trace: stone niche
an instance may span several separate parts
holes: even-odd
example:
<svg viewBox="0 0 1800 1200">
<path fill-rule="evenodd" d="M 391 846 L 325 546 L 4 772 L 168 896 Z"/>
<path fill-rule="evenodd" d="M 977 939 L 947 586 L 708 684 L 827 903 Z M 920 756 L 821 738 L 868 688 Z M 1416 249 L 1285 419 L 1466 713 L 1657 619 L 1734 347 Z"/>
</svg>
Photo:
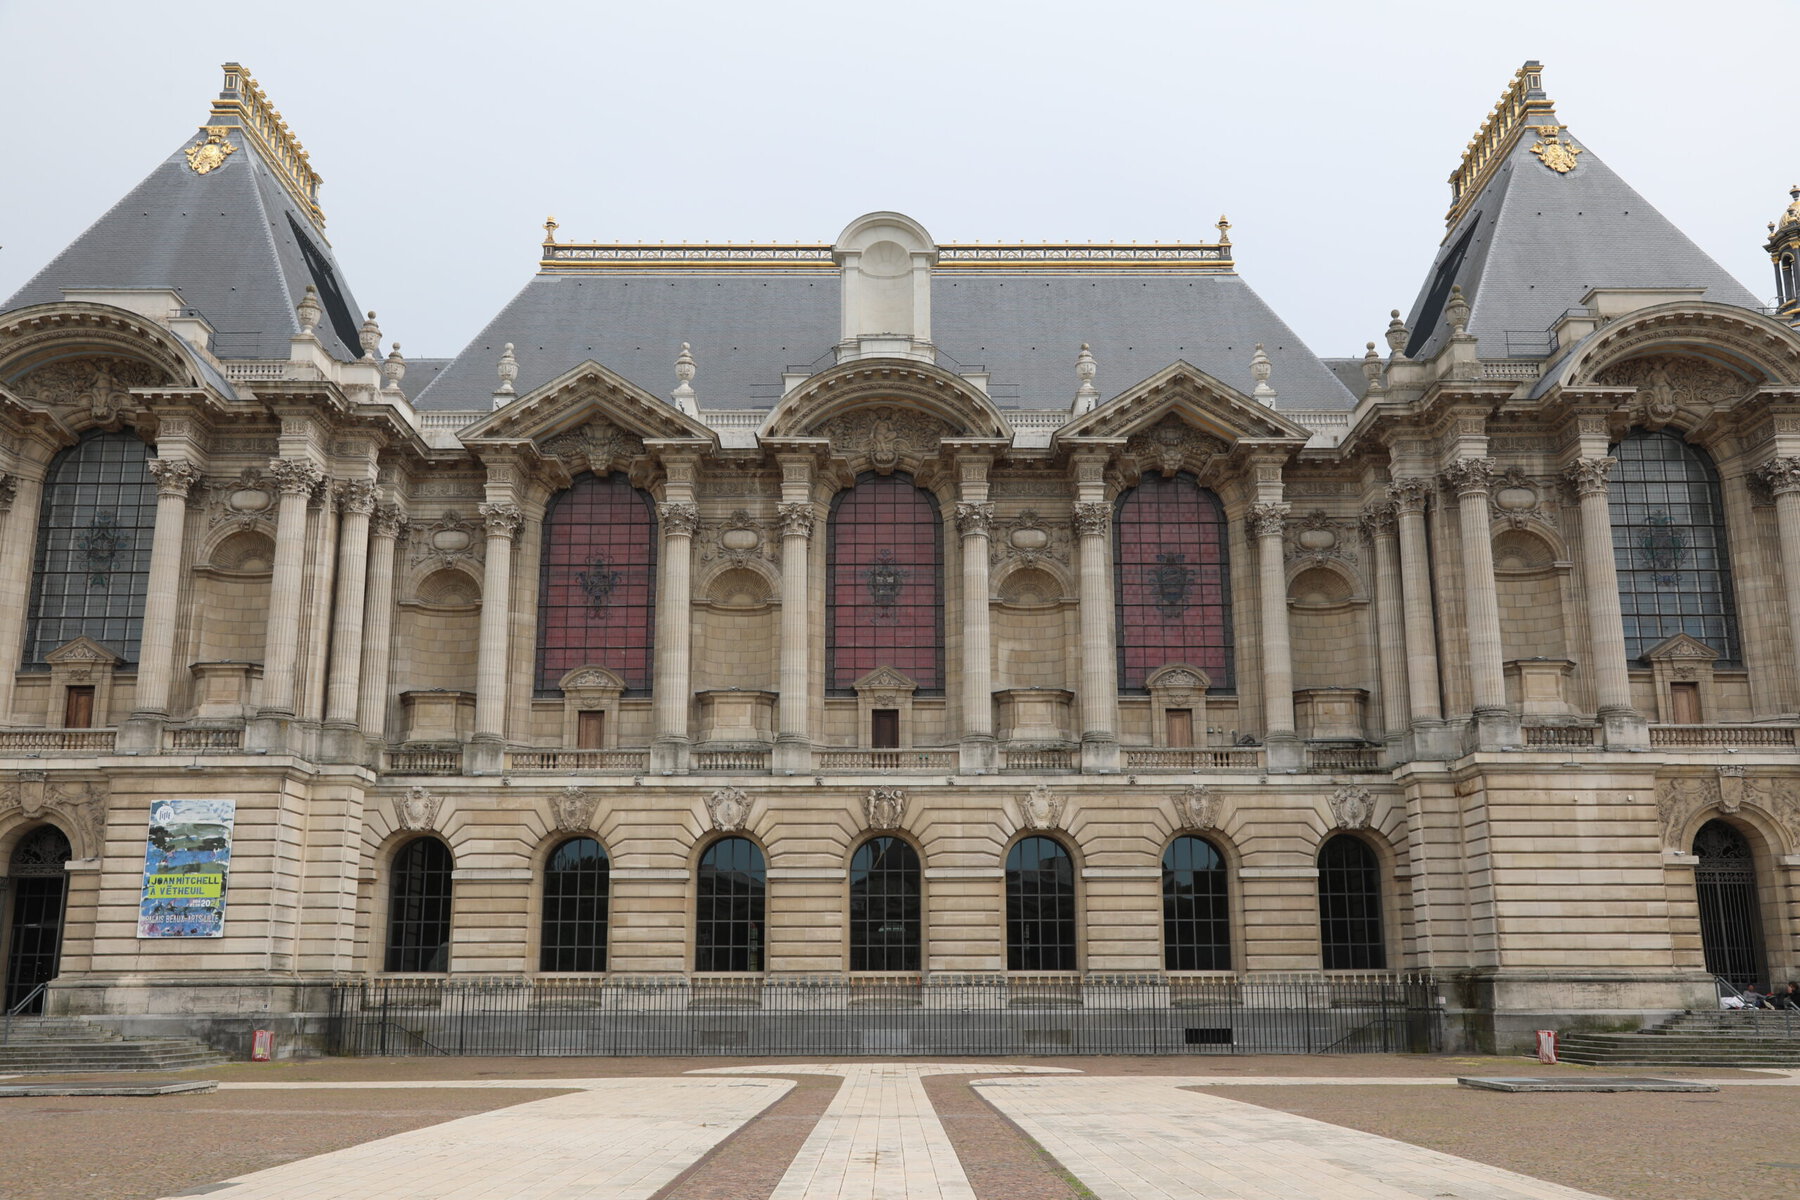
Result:
<svg viewBox="0 0 1800 1200">
<path fill-rule="evenodd" d="M 881 666 L 859 678 L 853 685 L 857 698 L 857 733 L 850 744 L 863 747 L 871 746 L 875 711 L 890 710 L 897 714 L 897 748 L 910 748 L 915 745 L 913 706 L 917 684 L 909 677 L 892 667 Z"/>
<path fill-rule="evenodd" d="M 700 742 L 772 745 L 775 734 L 777 694 L 770 691 L 734 688 L 700 691 L 697 695 L 700 713 Z"/>
<path fill-rule="evenodd" d="M 1332 686 L 1299 689 L 1294 692 L 1294 710 L 1298 731 L 1303 739 L 1313 741 L 1366 741 L 1365 714 L 1368 696 L 1367 690 L 1353 687 Z"/>
<path fill-rule="evenodd" d="M 1001 737 L 1010 744 L 1053 745 L 1062 746 L 1072 742 L 1069 732 L 1073 693 L 1063 689 L 1033 687 L 1006 689 L 994 693 L 998 702 Z"/>
<path fill-rule="evenodd" d="M 1211 685 L 1209 675 L 1199 667 L 1178 662 L 1158 668 L 1146 678 L 1146 687 L 1150 695 L 1150 742 L 1157 747 L 1171 745 L 1169 712 L 1188 712 L 1189 744 L 1195 748 L 1209 745 L 1207 702 L 1207 693 Z"/>
<path fill-rule="evenodd" d="M 592 712 L 604 714 L 600 720 L 601 744 L 597 749 L 617 749 L 619 744 L 619 704 L 625 685 L 623 679 L 611 671 L 597 666 L 584 666 L 567 672 L 558 682 L 563 696 L 562 733 L 561 745 L 575 748 L 578 743 L 582 712 Z"/>
<path fill-rule="evenodd" d="M 447 689 L 431 689 L 403 692 L 400 697 L 405 717 L 406 737 L 407 742 L 448 742 L 466 740 L 472 735 L 476 700 L 474 693 Z"/>
</svg>

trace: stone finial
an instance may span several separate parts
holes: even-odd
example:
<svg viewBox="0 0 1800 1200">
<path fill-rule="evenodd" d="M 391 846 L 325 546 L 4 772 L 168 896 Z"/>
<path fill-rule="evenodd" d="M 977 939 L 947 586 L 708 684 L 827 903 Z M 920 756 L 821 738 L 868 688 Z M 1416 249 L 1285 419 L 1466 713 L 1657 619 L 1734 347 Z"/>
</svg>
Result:
<svg viewBox="0 0 1800 1200">
<path fill-rule="evenodd" d="M 1373 389 L 1379 386 L 1382 365 L 1380 357 L 1377 353 L 1374 341 L 1369 341 L 1366 345 L 1366 350 L 1361 367 L 1370 388 Z"/>
<path fill-rule="evenodd" d="M 544 240 L 543 245 L 556 245 L 555 231 L 560 227 L 554 216 L 548 216 L 544 224 Z"/>
<path fill-rule="evenodd" d="M 360 328 L 359 339 L 363 353 L 362 358 L 373 358 L 378 349 L 381 338 L 381 333 L 374 310 L 370 310 Z"/>
<path fill-rule="evenodd" d="M 323 310 L 315 285 L 307 284 L 300 302 L 296 306 L 296 315 L 301 327 L 301 336 L 313 336 L 316 327 L 323 314 Z"/>
<path fill-rule="evenodd" d="M 1789 193 L 1791 201 L 1784 211 L 1775 228 L 1784 229 L 1793 225 L 1800 225 L 1800 183 L 1792 186 Z"/>
<path fill-rule="evenodd" d="M 1272 373 L 1272 361 L 1266 353 L 1263 344 L 1257 343 L 1255 348 L 1251 364 L 1251 373 L 1256 382 L 1253 394 L 1254 398 L 1266 406 L 1272 406 L 1276 398 L 1276 391 L 1270 386 L 1268 381 Z"/>
<path fill-rule="evenodd" d="M 697 418 L 699 414 L 695 389 L 691 385 L 697 370 L 695 361 L 691 353 L 689 343 L 683 341 L 675 365 L 675 372 L 678 382 L 671 396 L 677 407 L 685 414 Z"/>
<path fill-rule="evenodd" d="M 494 409 L 502 408 L 515 394 L 514 381 L 517 377 L 519 368 L 514 352 L 514 343 L 506 343 L 497 364 L 497 372 L 500 382 L 494 393 Z"/>
<path fill-rule="evenodd" d="M 394 342 L 390 353 L 382 366 L 382 372 L 386 380 L 385 391 L 400 392 L 400 383 L 406 373 L 406 365 L 398 342 Z"/>
<path fill-rule="evenodd" d="M 1410 336 L 1410 331 L 1402 320 L 1399 309 L 1392 309 L 1385 337 L 1391 353 L 1396 356 L 1401 356 Z"/>
<path fill-rule="evenodd" d="M 1460 285 L 1453 285 L 1445 310 L 1446 319 L 1451 326 L 1453 336 L 1462 337 L 1466 332 L 1466 328 L 1470 313 L 1470 308 Z"/>
<path fill-rule="evenodd" d="M 1223 213 L 1216 224 L 1219 235 L 1218 242 L 1221 246 L 1230 246 L 1231 242 L 1228 232 L 1232 224 Z"/>
<path fill-rule="evenodd" d="M 1097 363 L 1087 343 L 1083 343 L 1077 356 L 1076 369 L 1078 380 L 1078 388 L 1071 410 L 1071 414 L 1078 415 L 1091 411 L 1096 405 L 1099 399 L 1099 393 L 1093 382 L 1097 374 Z"/>
</svg>

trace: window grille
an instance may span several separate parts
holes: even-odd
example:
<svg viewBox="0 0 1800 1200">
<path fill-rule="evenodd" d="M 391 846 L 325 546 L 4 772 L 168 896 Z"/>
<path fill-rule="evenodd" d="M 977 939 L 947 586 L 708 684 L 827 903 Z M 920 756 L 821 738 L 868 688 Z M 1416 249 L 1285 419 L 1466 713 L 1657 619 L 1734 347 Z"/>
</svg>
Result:
<svg viewBox="0 0 1800 1200">
<path fill-rule="evenodd" d="M 448 848 L 435 838 L 423 837 L 404 844 L 395 856 L 392 869 L 386 962 L 385 969 L 391 972 L 448 972 L 451 928 L 453 859 Z"/>
<path fill-rule="evenodd" d="M 838 694 L 850 694 L 856 680 L 879 666 L 888 666 L 907 674 L 918 686 L 918 693 L 941 693 L 943 681 L 942 525 L 935 500 L 904 475 L 867 475 L 835 499 L 829 527 L 827 567 L 827 688 Z"/>
<path fill-rule="evenodd" d="M 555 696 L 561 676 L 580 666 L 602 666 L 620 675 L 629 693 L 650 689 L 654 659 L 655 592 L 657 528 L 651 499 L 617 472 L 604 478 L 585 473 L 555 498 L 546 514 L 539 594 L 537 694 Z"/>
<path fill-rule="evenodd" d="M 603 972 L 606 968 L 609 907 L 609 858 L 599 842 L 589 836 L 568 839 L 556 847 L 546 862 L 540 946 L 540 971 Z"/>
<path fill-rule="evenodd" d="M 696 942 L 696 972 L 754 972 L 763 970 L 766 874 L 762 850 L 746 838 L 730 837 L 714 843 L 702 854 L 697 879 Z"/>
<path fill-rule="evenodd" d="M 1022 839 L 1008 853 L 1005 871 L 1008 969 L 1015 971 L 1072 971 L 1077 969 L 1076 901 L 1073 862 L 1067 850 L 1052 837 L 1033 836 Z"/>
<path fill-rule="evenodd" d="M 921 903 L 920 862 L 912 846 L 896 836 L 878 836 L 863 843 L 853 856 L 849 877 L 850 969 L 854 971 L 916 971 L 920 969 L 920 921 Z"/>
<path fill-rule="evenodd" d="M 1382 927 L 1379 860 L 1371 847 L 1355 836 L 1339 834 L 1325 841 L 1319 855 L 1319 901 L 1322 967 L 1327 970 L 1385 970 L 1385 947 Z"/>
<path fill-rule="evenodd" d="M 1148 476 L 1121 496 L 1115 510 L 1114 550 L 1119 682 L 1122 691 L 1144 693 L 1150 672 L 1170 663 L 1186 662 L 1206 670 L 1213 692 L 1234 692 L 1233 657 L 1227 529 L 1223 509 L 1215 495 L 1198 487 L 1191 475 L 1182 472 L 1173 477 Z"/>
<path fill-rule="evenodd" d="M 1168 970 L 1228 970 L 1231 966 L 1229 907 L 1226 873 L 1222 857 L 1209 840 L 1185 835 L 1175 839 L 1164 854 L 1162 876 L 1164 923 L 1165 965 Z"/>
</svg>

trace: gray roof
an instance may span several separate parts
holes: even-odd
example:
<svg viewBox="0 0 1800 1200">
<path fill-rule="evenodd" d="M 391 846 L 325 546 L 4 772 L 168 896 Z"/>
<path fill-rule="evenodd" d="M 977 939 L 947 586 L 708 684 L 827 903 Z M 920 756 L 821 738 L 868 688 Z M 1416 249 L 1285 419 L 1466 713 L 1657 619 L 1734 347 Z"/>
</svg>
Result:
<svg viewBox="0 0 1800 1200">
<path fill-rule="evenodd" d="M 1363 369 L 1364 358 L 1327 358 L 1321 360 L 1342 385 L 1359 401 L 1367 394 L 1369 380 Z"/>
<path fill-rule="evenodd" d="M 1544 165 L 1530 148 L 1538 142 L 1528 128 L 1443 243 L 1408 318 L 1415 337 L 1407 352 L 1416 358 L 1434 353 L 1446 335 L 1441 308 L 1452 284 L 1460 285 L 1472 307 L 1468 330 L 1479 338 L 1482 357 L 1540 357 L 1550 350 L 1545 331 L 1595 287 L 1703 287 L 1706 300 L 1755 307 L 1757 298 L 1617 175 L 1586 144 L 1564 134 L 1564 141 L 1581 149 L 1576 168 L 1562 175 Z"/>
<path fill-rule="evenodd" d="M 408 398 L 417 398 L 452 360 L 445 358 L 408 358 L 406 362 L 406 373 L 401 382 L 401 390 Z"/>
<path fill-rule="evenodd" d="M 674 364 L 681 342 L 689 342 L 699 370 L 694 385 L 702 408 L 769 408 L 780 398 L 783 371 L 817 372 L 830 365 L 839 333 L 839 284 L 836 272 L 695 271 L 544 271 L 533 278 L 422 394 L 408 390 L 423 409 L 486 409 L 498 380 L 494 368 L 505 343 L 513 342 L 520 369 L 516 389 L 525 393 L 591 358 L 656 395 L 666 397 L 675 385 Z M 1112 396 L 1181 358 L 1248 394 L 1254 386 L 1249 364 L 1257 342 L 1272 356 L 1279 408 L 1349 409 L 1355 399 L 1296 335 L 1235 273 L 1106 273 L 1089 269 L 1002 274 L 938 273 L 933 280 L 932 335 L 950 369 L 987 368 L 993 399 L 1003 407 L 1063 407 L 1075 396 L 1075 357 L 1084 341 L 1097 357 L 1101 394 Z"/>
<path fill-rule="evenodd" d="M 299 331 L 294 309 L 309 282 L 317 285 L 328 312 L 316 331 L 329 352 L 342 360 L 361 354 L 356 332 L 361 314 L 322 234 L 306 218 L 249 139 L 237 130 L 229 137 L 238 150 L 206 175 L 194 173 L 180 148 L 8 300 L 0 310 L 61 300 L 63 288 L 173 289 L 214 326 L 213 353 L 224 359 L 288 358 L 290 338 Z M 305 238 L 318 266 L 310 268 L 300 238 Z"/>
</svg>

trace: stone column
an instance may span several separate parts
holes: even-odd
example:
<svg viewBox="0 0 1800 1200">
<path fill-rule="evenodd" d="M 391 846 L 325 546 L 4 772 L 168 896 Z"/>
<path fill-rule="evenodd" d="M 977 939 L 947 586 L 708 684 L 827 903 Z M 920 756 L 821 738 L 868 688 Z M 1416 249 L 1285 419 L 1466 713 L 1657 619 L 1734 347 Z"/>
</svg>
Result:
<svg viewBox="0 0 1800 1200">
<path fill-rule="evenodd" d="M 658 512 L 662 543 L 659 561 L 658 628 L 653 686 L 655 717 L 655 737 L 652 769 L 685 772 L 688 766 L 692 616 L 691 589 L 693 536 L 699 527 L 699 506 L 687 500 L 660 503 Z"/>
<path fill-rule="evenodd" d="M 1117 660 L 1113 630 L 1114 608 L 1112 561 L 1110 539 L 1113 517 L 1112 505 L 1104 501 L 1081 501 L 1073 506 L 1073 524 L 1079 539 L 1079 608 L 1081 715 L 1084 770 L 1110 772 L 1118 768 L 1119 752 L 1116 724 L 1117 702 Z"/>
<path fill-rule="evenodd" d="M 1373 549 L 1376 569 L 1377 654 L 1382 692 L 1382 724 L 1384 739 L 1391 743 L 1403 739 L 1408 729 L 1407 662 L 1403 649 L 1405 642 L 1405 623 L 1401 597 L 1401 577 L 1394 510 L 1392 504 L 1377 504 L 1365 509 L 1362 515 L 1363 530 Z"/>
<path fill-rule="evenodd" d="M 485 564 L 477 662 L 477 695 L 474 741 L 470 758 L 470 773 L 491 773 L 503 769 L 509 648 L 512 559 L 515 538 L 524 516 L 515 503 L 483 503 L 479 508 L 486 527 Z"/>
<path fill-rule="evenodd" d="M 1269 768 L 1285 769 L 1299 766 L 1299 740 L 1295 729 L 1290 634 L 1284 562 L 1285 552 L 1283 533 L 1289 506 L 1284 503 L 1264 503 L 1251 506 L 1248 522 L 1250 536 L 1257 542 L 1261 625 L 1262 672 L 1264 681 L 1264 724 Z"/>
<path fill-rule="evenodd" d="M 357 711 L 365 741 L 383 739 L 389 702 L 388 689 L 394 607 L 394 580 L 397 543 L 406 526 L 406 519 L 395 505 L 385 504 L 375 507 L 370 520 L 370 541 L 363 624 L 360 632 L 365 648 L 361 663 L 360 698 Z"/>
<path fill-rule="evenodd" d="M 274 459 L 268 467 L 280 491 L 277 532 L 266 637 L 262 703 L 258 715 L 266 717 L 292 717 L 296 711 L 296 671 L 303 592 L 303 566 L 310 496 L 324 479 L 319 467 L 307 459 Z"/>
<path fill-rule="evenodd" d="M 1775 502 L 1788 622 L 1793 653 L 1800 659 L 1800 457 L 1783 457 L 1774 459 L 1757 470 L 1757 474 L 1771 489 Z M 1796 679 L 1800 682 L 1800 662 L 1796 663 Z M 1584 532 L 1587 500 L 1583 498 Z M 1788 704 L 1800 703 L 1796 698 L 1790 697 Z M 1607 512 L 1603 498 L 1600 511 Z M 1616 602 L 1616 584 L 1613 593 Z"/>
<path fill-rule="evenodd" d="M 1609 746 L 1648 746 L 1647 724 L 1632 704 L 1606 480 L 1616 460 L 1610 457 L 1580 458 L 1566 466 L 1564 473 L 1579 501 L 1583 549 L 1582 573 L 1585 589 L 1597 708 Z M 1790 573 L 1800 571 L 1800 558 L 1788 569 Z M 1796 505 L 1795 517 L 1800 520 L 1800 504 Z M 1784 552 L 1788 549 L 1784 525 Z M 1800 537 L 1800 524 L 1794 533 Z"/>
<path fill-rule="evenodd" d="M 4 512 L 4 540 L 0 542 L 0 725 L 11 725 L 16 678 L 21 661 L 42 489 L 42 468 L 31 464 L 32 475 L 17 471 L 0 475 L 0 512 Z M 41 716 L 29 723 L 41 724 Z"/>
<path fill-rule="evenodd" d="M 148 723 L 121 735 L 129 748 L 148 751 L 159 748 L 160 722 L 168 717 L 174 667 L 173 654 L 181 587 L 181 571 L 188 495 L 200 475 L 195 465 L 177 458 L 156 458 L 146 464 L 157 485 L 157 506 L 149 568 L 132 723 Z"/>
<path fill-rule="evenodd" d="M 814 507 L 810 501 L 781 502 L 777 510 L 782 534 L 778 728 L 774 762 L 775 770 L 791 772 L 811 771 L 810 696 L 809 545 L 814 523 Z"/>
<path fill-rule="evenodd" d="M 1492 458 L 1467 458 L 1456 461 L 1442 473 L 1445 481 L 1456 493 L 1458 500 L 1473 716 L 1477 729 L 1478 743 L 1482 748 L 1518 744 L 1519 739 L 1507 705 L 1502 659 L 1503 654 L 1491 542 L 1490 490 L 1497 470 Z"/>
<path fill-rule="evenodd" d="M 1394 508 L 1397 534 L 1410 719 L 1415 739 L 1415 754 L 1435 744 L 1442 721 L 1434 613 L 1430 575 L 1431 565 L 1423 512 L 1433 489 L 1427 479 L 1414 477 L 1395 480 L 1387 492 Z"/>
<path fill-rule="evenodd" d="M 334 731 L 334 756 L 346 762 L 361 758 L 361 737 L 356 732 L 366 620 L 365 604 L 370 520 L 377 498 L 377 487 L 368 480 L 353 480 L 338 484 L 340 520 L 335 604 L 327 689 L 325 722 Z"/>
<path fill-rule="evenodd" d="M 989 599 L 989 574 L 990 532 L 995 505 L 984 500 L 958 502 L 954 515 L 961 540 L 962 580 L 962 693 L 963 727 L 961 762 L 963 771 L 990 771 L 998 767 L 998 749 L 994 740 Z M 985 479 L 978 490 L 985 495 Z"/>
</svg>

